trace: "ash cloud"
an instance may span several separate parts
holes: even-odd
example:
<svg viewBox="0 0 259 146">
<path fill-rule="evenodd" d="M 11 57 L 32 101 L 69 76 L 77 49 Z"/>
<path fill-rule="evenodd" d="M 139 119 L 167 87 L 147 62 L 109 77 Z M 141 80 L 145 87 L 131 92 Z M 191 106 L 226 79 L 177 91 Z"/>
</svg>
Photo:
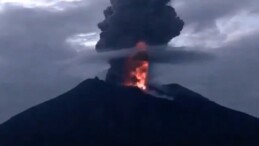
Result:
<svg viewBox="0 0 259 146">
<path fill-rule="evenodd" d="M 179 35 L 184 26 L 184 22 L 176 15 L 175 9 L 167 5 L 171 0 L 111 0 L 111 5 L 104 11 L 105 19 L 104 21 L 98 24 L 98 26 L 101 30 L 100 39 L 96 46 L 96 51 L 104 51 L 109 48 L 116 49 L 129 48 L 135 46 L 136 42 L 143 41 L 150 45 L 161 45 L 166 44 L 173 38 Z"/>
</svg>

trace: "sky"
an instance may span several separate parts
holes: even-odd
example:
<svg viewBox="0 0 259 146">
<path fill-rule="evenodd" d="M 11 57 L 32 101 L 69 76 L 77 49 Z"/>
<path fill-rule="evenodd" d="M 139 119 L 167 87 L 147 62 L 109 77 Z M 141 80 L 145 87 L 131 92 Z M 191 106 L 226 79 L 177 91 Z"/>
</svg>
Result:
<svg viewBox="0 0 259 146">
<path fill-rule="evenodd" d="M 95 53 L 94 46 L 99 38 L 98 35 L 99 31 L 96 24 L 104 19 L 102 12 L 109 4 L 109 0 L 36 0 L 0 0 L 0 123 L 4 122 L 14 115 L 43 102 L 51 99 L 71 89 L 84 80 L 90 78 L 97 76 L 103 77 L 109 67 L 105 61 L 90 59 Z M 224 106 L 247 113 L 254 116 L 259 117 L 259 81 L 258 77 L 259 71 L 259 13 L 259 0 L 191 0 L 174 0 L 170 5 L 174 6 L 178 14 L 186 23 L 185 27 L 181 35 L 170 42 L 170 45 L 176 47 L 183 47 L 187 50 L 206 52 L 214 56 L 212 60 L 200 62 L 195 62 L 175 64 L 156 64 L 153 80 L 158 83 L 162 84 L 169 83 L 177 83 L 195 91 Z"/>
</svg>

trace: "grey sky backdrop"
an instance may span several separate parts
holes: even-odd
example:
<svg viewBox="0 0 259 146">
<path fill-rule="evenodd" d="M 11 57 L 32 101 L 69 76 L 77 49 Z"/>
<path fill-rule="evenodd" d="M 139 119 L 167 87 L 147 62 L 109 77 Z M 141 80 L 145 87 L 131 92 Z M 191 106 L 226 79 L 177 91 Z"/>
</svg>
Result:
<svg viewBox="0 0 259 146">
<path fill-rule="evenodd" d="M 109 4 L 109 0 L 0 0 L 0 123 L 6 120 L 12 116 L 34 105 L 41 103 L 69 90 L 82 81 L 87 78 L 95 77 L 97 75 L 104 76 L 105 72 L 109 66 L 103 61 L 90 60 L 86 58 L 95 55 L 94 45 L 98 39 L 98 31 L 96 24 L 103 19 L 102 12 L 105 7 Z M 161 83 L 178 83 L 199 93 L 222 105 L 259 117 L 259 26 L 259 0 L 174 0 L 172 4 L 186 24 L 181 36 L 173 40 L 170 44 L 173 46 L 184 46 L 188 50 L 203 51 L 213 55 L 215 59 L 205 62 L 200 62 L 170 65 L 168 64 L 156 64 L 156 72 L 155 81 Z"/>
</svg>

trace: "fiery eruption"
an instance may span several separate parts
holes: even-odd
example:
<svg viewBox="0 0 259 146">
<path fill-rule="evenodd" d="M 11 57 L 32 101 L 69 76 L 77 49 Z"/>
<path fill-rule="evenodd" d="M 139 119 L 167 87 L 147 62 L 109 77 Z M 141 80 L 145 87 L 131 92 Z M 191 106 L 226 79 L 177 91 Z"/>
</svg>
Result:
<svg viewBox="0 0 259 146">
<path fill-rule="evenodd" d="M 99 52 L 103 52 L 113 50 L 118 50 L 135 47 L 138 51 L 129 57 L 115 57 L 109 60 L 110 67 L 106 76 L 106 81 L 110 83 L 137 87 L 144 90 L 147 90 L 148 78 L 151 78 L 148 73 L 151 72 L 150 65 L 151 58 L 148 58 L 147 53 L 147 44 L 151 46 L 157 46 L 161 45 L 166 46 L 170 40 L 179 35 L 183 28 L 184 22 L 178 16 L 174 8 L 169 5 L 170 0 L 110 0 L 111 5 L 104 10 L 104 20 L 98 24 L 99 29 L 101 30 L 100 39 L 96 45 L 96 50 Z"/>
<path fill-rule="evenodd" d="M 133 54 L 133 55 L 129 57 L 126 63 L 126 73 L 124 85 L 129 86 L 137 87 L 143 90 L 147 90 L 148 76 L 149 67 L 150 65 L 148 60 L 147 51 L 147 44 L 144 42 L 138 42 L 136 46 L 137 52 Z"/>
</svg>

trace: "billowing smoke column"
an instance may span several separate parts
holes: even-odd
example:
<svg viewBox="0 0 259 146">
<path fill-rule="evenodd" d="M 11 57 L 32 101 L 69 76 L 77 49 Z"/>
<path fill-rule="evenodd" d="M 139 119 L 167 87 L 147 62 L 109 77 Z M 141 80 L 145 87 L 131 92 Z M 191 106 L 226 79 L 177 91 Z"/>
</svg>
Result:
<svg viewBox="0 0 259 146">
<path fill-rule="evenodd" d="M 115 50 L 127 48 L 131 48 L 135 47 L 138 42 L 144 42 L 148 45 L 165 45 L 173 38 L 179 35 L 184 26 L 184 22 L 176 15 L 175 9 L 167 5 L 171 0 L 111 0 L 111 5 L 104 11 L 105 19 L 104 21 L 98 24 L 98 26 L 101 30 L 100 39 L 96 46 L 96 50 L 99 52 L 105 51 L 110 49 Z M 115 58 L 109 61 L 111 66 L 108 72 L 106 79 L 109 82 L 121 83 L 123 79 L 125 62 L 126 58 Z"/>
<path fill-rule="evenodd" d="M 100 40 L 96 46 L 96 48 L 99 52 L 105 49 L 117 49 L 134 47 L 140 40 L 145 42 L 150 45 L 157 45 L 166 44 L 174 37 L 178 36 L 183 28 L 184 22 L 178 18 L 174 9 L 166 4 L 171 0 L 111 0 L 112 6 L 108 7 L 104 12 L 105 16 L 105 20 L 98 25 L 102 32 L 100 36 Z"/>
</svg>

